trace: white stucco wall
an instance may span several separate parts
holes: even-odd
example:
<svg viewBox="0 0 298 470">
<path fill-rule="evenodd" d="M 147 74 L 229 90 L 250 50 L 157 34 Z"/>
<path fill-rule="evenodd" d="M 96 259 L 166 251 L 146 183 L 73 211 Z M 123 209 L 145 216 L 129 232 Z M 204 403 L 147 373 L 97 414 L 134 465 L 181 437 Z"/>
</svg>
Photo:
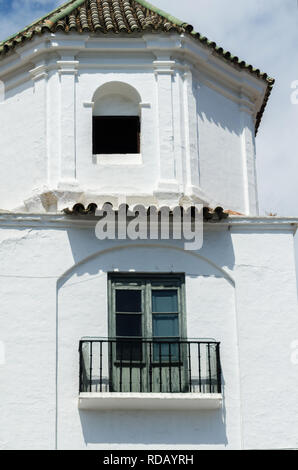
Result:
<svg viewBox="0 0 298 470">
<path fill-rule="evenodd" d="M 176 203 L 185 195 L 195 201 L 201 200 L 212 206 L 220 205 L 226 208 L 253 215 L 257 214 L 256 183 L 254 165 L 255 153 L 253 136 L 255 119 L 265 92 L 265 83 L 211 55 L 209 51 L 197 42 L 181 35 L 147 35 L 126 39 L 107 36 L 105 39 L 91 38 L 87 35 L 65 35 L 59 33 L 50 36 L 44 35 L 31 41 L 0 63 L 0 77 L 5 87 L 4 101 L 0 103 L 0 160 L 1 164 L 0 191 L 1 209 L 11 210 L 46 211 L 53 210 L 53 200 L 58 199 L 64 191 L 72 191 L 71 201 L 102 198 L 115 194 L 140 197 L 149 202 L 154 199 L 161 203 L 169 198 Z M 101 159 L 92 155 L 92 119 L 94 95 L 101 86 L 110 82 L 123 83 L 133 87 L 140 97 L 141 135 L 141 155 L 134 159 L 124 155 L 120 158 Z"/>
<path fill-rule="evenodd" d="M 241 411 L 243 423 L 243 442 L 245 447 L 260 448 L 264 446 L 260 440 L 260 435 L 264 435 L 264 441 L 267 448 L 298 448 L 297 425 L 296 419 L 298 415 L 296 410 L 297 396 L 295 383 L 298 377 L 297 364 L 291 363 L 292 344 L 297 339 L 297 312 L 295 262 L 293 239 L 291 234 L 279 234 L 274 237 L 275 241 L 272 245 L 272 233 L 261 233 L 248 238 L 245 230 L 232 236 L 237 266 L 235 266 L 235 280 L 237 287 L 237 303 L 241 396 Z M 246 373 L 254 363 L 253 374 Z M 257 267 L 254 258 L 258 258 Z"/>
<path fill-rule="evenodd" d="M 225 207 L 234 207 L 234 210 L 242 211 L 245 206 L 245 195 L 243 189 L 244 185 L 241 141 L 242 129 L 241 117 L 239 109 L 239 105 L 228 99 L 206 85 L 202 85 L 198 91 L 199 129 L 199 144 L 201 184 L 203 190 L 210 194 L 214 200 L 225 200 Z"/>
<path fill-rule="evenodd" d="M 116 242 L 101 242 L 95 238 L 93 223 L 72 221 L 62 216 L 18 217 L 17 226 L 13 216 L 2 215 L 0 235 L 1 276 L 0 289 L 1 307 L 0 328 L 6 359 L 1 365 L 0 406 L 1 422 L 0 441 L 2 449 L 103 448 L 175 448 L 179 449 L 260 448 L 297 447 L 298 406 L 295 394 L 298 386 L 297 365 L 291 363 L 291 342 L 298 338 L 297 303 L 293 243 L 290 225 L 270 226 L 268 221 L 260 227 L 250 222 L 240 225 L 221 223 L 206 231 L 203 248 L 198 253 L 181 251 L 180 242 Z M 221 409 L 190 412 L 173 411 L 161 412 L 130 411 L 110 412 L 78 410 L 78 385 L 79 375 L 78 342 L 82 336 L 107 336 L 107 273 L 118 269 L 153 272 L 186 272 L 187 333 L 189 337 L 212 337 L 221 343 L 221 357 L 223 377 L 223 405 Z"/>
<path fill-rule="evenodd" d="M 0 101 L 0 209 L 20 212 L 0 213 L 0 374 L 0 449 L 139 448 L 220 449 L 297 447 L 298 406 L 295 393 L 298 385 L 297 366 L 291 361 L 292 345 L 298 338 L 297 300 L 293 242 L 296 219 L 231 218 L 218 224 L 205 224 L 204 246 L 198 253 L 183 251 L 181 242 L 165 241 L 138 242 L 99 241 L 94 235 L 94 221 L 55 214 L 77 202 L 101 202 L 125 195 L 133 202 L 177 205 L 184 196 L 190 200 L 254 215 L 258 212 L 255 167 L 254 123 L 266 90 L 263 82 L 213 56 L 209 49 L 182 35 L 139 35 L 126 39 L 108 35 L 103 39 L 81 35 L 58 34 L 36 38 L 0 62 L 0 78 L 5 86 L 4 100 Z M 87 411 L 78 409 L 79 366 L 78 343 L 83 336 L 107 336 L 107 273 L 115 270 L 142 272 L 184 272 L 186 280 L 187 333 L 190 338 L 213 338 L 220 342 L 223 379 L 223 405 L 219 410 L 181 411 Z M 92 155 L 92 115 L 103 112 L 96 98 L 103 97 L 101 105 L 105 105 L 104 85 L 113 93 L 129 87 L 137 97 L 130 112 L 138 111 L 141 118 L 141 155 L 101 157 Z M 108 113 L 117 105 L 112 103 Z"/>
<path fill-rule="evenodd" d="M 0 123 L 1 127 L 0 138 L 0 159 L 2 168 L 0 186 L 0 207 L 6 209 L 11 209 L 22 204 L 25 197 L 31 194 L 34 188 L 39 188 L 46 184 L 47 180 L 46 133 L 46 127 L 45 96 L 41 87 L 35 92 L 31 82 L 26 82 L 5 93 L 5 99 L 0 105 Z M 10 187 L 14 188 L 13 192 Z"/>
</svg>

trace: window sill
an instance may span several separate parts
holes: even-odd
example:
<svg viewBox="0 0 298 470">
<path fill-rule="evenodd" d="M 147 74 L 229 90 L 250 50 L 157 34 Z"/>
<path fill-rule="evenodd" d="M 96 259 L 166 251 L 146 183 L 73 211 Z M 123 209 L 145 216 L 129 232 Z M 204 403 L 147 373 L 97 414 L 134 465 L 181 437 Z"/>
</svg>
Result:
<svg viewBox="0 0 298 470">
<path fill-rule="evenodd" d="M 220 408 L 222 403 L 222 394 L 183 393 L 122 393 L 114 392 L 115 393 L 106 392 L 98 393 L 90 392 L 79 393 L 79 399 L 78 408 L 84 410 L 208 410 Z"/>
<path fill-rule="evenodd" d="M 93 155 L 93 159 L 94 163 L 101 165 L 107 166 L 114 165 L 140 165 L 144 162 L 142 160 L 142 156 L 139 152 L 139 154 L 95 154 Z"/>
</svg>

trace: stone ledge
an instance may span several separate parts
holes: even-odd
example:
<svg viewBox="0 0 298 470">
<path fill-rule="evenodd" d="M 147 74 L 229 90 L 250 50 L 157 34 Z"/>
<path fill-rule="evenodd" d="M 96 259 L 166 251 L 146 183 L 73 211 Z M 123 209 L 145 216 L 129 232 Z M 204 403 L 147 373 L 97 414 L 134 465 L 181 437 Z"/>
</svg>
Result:
<svg viewBox="0 0 298 470">
<path fill-rule="evenodd" d="M 92 215 L 88 217 L 85 215 L 82 216 L 51 213 L 27 212 L 9 211 L 0 210 L 0 226 L 5 227 L 32 227 L 67 228 L 80 227 L 89 229 L 94 228 L 96 223 L 99 218 Z M 253 232 L 267 230 L 280 231 L 278 230 L 294 232 L 295 233 L 298 227 L 298 217 L 247 217 L 232 216 L 216 223 L 208 223 L 204 225 L 204 230 L 240 230 L 244 229 Z"/>
<path fill-rule="evenodd" d="M 79 409 L 84 410 L 165 410 L 206 410 L 219 409 L 222 404 L 222 394 L 182 393 L 131 393 L 105 392 L 99 393 L 89 392 L 79 393 L 78 405 Z"/>
</svg>

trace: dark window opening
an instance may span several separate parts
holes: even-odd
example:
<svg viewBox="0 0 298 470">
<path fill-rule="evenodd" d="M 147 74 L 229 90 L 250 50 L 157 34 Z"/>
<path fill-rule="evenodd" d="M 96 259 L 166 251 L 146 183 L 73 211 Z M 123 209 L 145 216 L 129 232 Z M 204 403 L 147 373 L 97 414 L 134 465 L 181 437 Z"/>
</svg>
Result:
<svg viewBox="0 0 298 470">
<path fill-rule="evenodd" d="M 140 153 L 140 118 L 137 116 L 93 116 L 93 154 L 135 154 Z"/>
</svg>

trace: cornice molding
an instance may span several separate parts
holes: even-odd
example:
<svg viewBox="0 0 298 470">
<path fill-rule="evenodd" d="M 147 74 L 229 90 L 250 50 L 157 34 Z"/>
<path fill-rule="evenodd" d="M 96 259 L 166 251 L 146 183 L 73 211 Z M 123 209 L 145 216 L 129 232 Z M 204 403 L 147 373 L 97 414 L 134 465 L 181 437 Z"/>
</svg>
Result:
<svg viewBox="0 0 298 470">
<path fill-rule="evenodd" d="M 91 216 L 71 216 L 63 214 L 49 213 L 44 214 L 32 213 L 2 212 L 0 215 L 0 228 L 15 227 L 43 227 L 50 228 L 54 227 L 69 228 L 74 227 L 93 228 L 99 217 Z M 249 232 L 264 231 L 286 231 L 295 233 L 298 227 L 298 217 L 261 217 L 229 216 L 229 218 L 216 222 L 208 222 L 204 223 L 204 230 L 230 230 L 234 232 L 245 230 Z"/>
<path fill-rule="evenodd" d="M 21 84 L 19 79 L 10 80 L 8 75 L 17 74 L 18 70 L 23 70 L 28 65 L 32 73 L 23 75 L 21 83 L 31 79 L 35 72 L 32 68 L 32 62 L 36 64 L 42 60 L 46 60 L 49 55 L 58 54 L 60 58 L 49 62 L 46 70 L 41 73 L 45 74 L 56 70 L 60 74 L 72 73 L 76 74 L 82 69 L 91 67 L 95 69 L 124 69 L 122 68 L 152 70 L 156 73 L 173 73 L 191 69 L 194 75 L 203 75 L 206 84 L 227 97 L 233 99 L 229 89 L 235 89 L 238 94 L 243 93 L 252 101 L 252 113 L 257 112 L 261 105 L 266 91 L 266 83 L 261 81 L 244 70 L 231 67 L 212 54 L 212 52 L 183 34 L 170 34 L 166 38 L 162 35 L 152 36 L 145 33 L 142 37 L 120 38 L 98 38 L 87 36 L 83 37 L 77 34 L 66 36 L 61 33 L 52 34 L 36 38 L 16 53 L 18 58 L 13 59 L 9 57 L 0 63 L 0 79 L 8 78 L 6 89 L 9 90 L 13 88 L 15 83 Z M 117 63 L 117 56 L 114 63 L 94 63 L 86 61 L 81 63 L 82 53 L 90 54 L 99 52 L 113 54 L 129 52 L 134 53 L 152 54 L 152 62 L 141 63 L 139 56 L 137 62 L 128 59 L 125 64 Z M 69 55 L 76 59 L 71 61 L 62 59 Z"/>
</svg>

